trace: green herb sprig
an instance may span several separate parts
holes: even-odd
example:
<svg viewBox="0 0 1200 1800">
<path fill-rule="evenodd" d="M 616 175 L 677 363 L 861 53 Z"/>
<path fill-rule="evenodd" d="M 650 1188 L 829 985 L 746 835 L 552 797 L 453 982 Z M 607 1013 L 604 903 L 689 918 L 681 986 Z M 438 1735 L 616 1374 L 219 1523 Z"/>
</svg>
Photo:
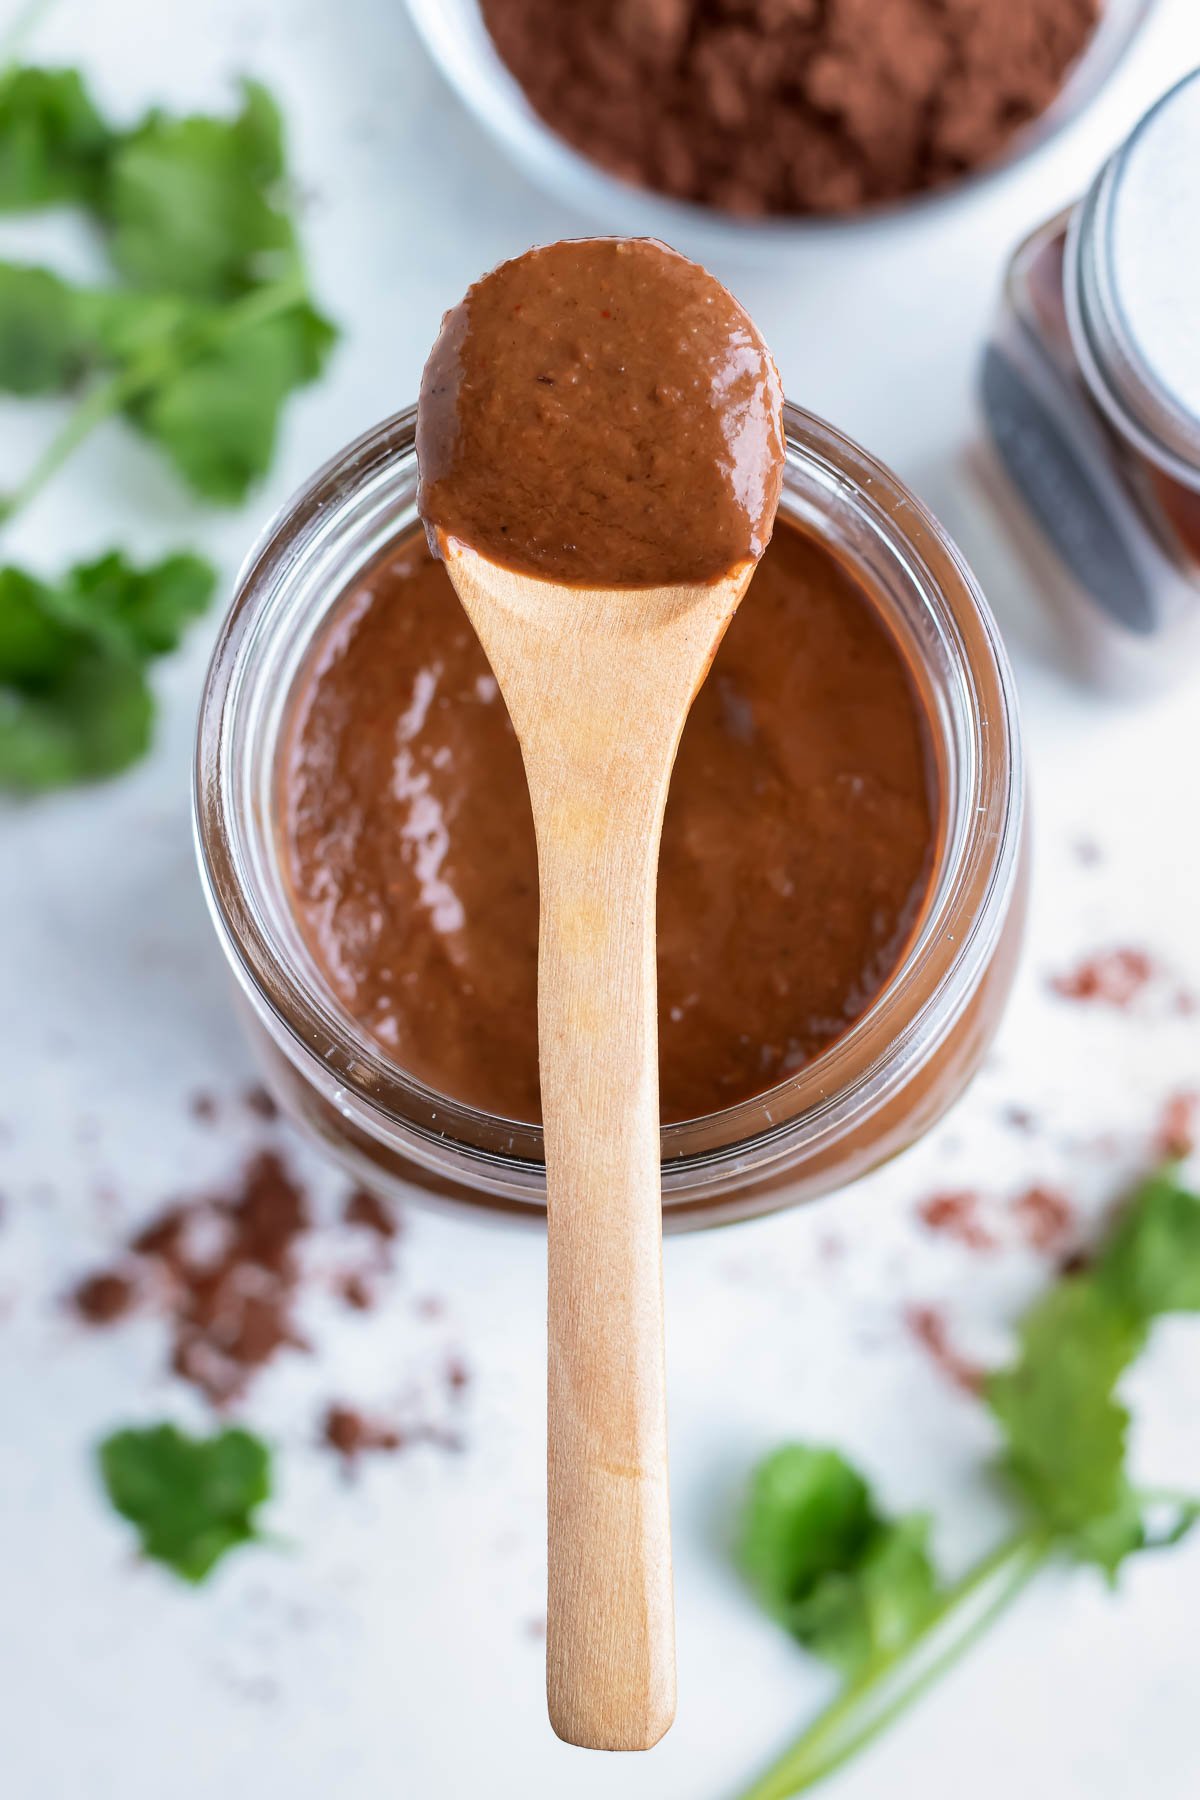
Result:
<svg viewBox="0 0 1200 1800">
<path fill-rule="evenodd" d="M 101 421 L 120 413 L 164 451 L 183 480 L 206 500 L 238 503 L 271 463 L 282 405 L 291 391 L 318 376 L 336 336 L 333 327 L 313 306 L 289 203 L 281 117 L 268 92 L 256 81 L 243 82 L 241 109 L 230 119 L 150 113 L 131 132 L 107 127 L 76 71 L 14 68 L 0 78 L 0 213 L 68 203 L 86 211 L 101 235 L 116 280 L 98 289 L 70 284 L 50 270 L 0 261 L 0 389 L 18 395 L 80 393 L 77 409 L 19 486 L 0 502 L 7 517 L 28 504 Z"/>
<path fill-rule="evenodd" d="M 55 586 L 14 567 L 0 568 L 0 784 L 32 793 L 86 778 L 115 774 L 142 756 L 150 740 L 155 705 L 145 672 L 150 662 L 176 648 L 188 622 L 206 609 L 216 586 L 216 572 L 203 558 L 177 554 L 139 571 L 116 551 L 90 563 L 77 565 Z"/>
<path fill-rule="evenodd" d="M 929 1517 L 921 1513 L 890 1519 L 878 1508 L 864 1479 L 836 1450 L 789 1443 L 766 1458 L 754 1474 L 741 1536 L 741 1562 L 765 1607 L 802 1643 L 843 1675 L 844 1688 L 774 1765 L 745 1790 L 740 1800 L 782 1800 L 809 1791 L 862 1750 L 963 1655 L 1053 1555 L 1095 1565 L 1113 1582 L 1126 1557 L 1179 1542 L 1200 1515 L 1200 1498 L 1135 1486 L 1125 1466 L 1129 1413 L 1117 1391 L 1119 1381 L 1143 1347 L 1154 1321 L 1169 1313 L 1200 1312 L 1200 1200 L 1169 1166 L 1139 1187 L 1090 1269 L 1059 1281 L 1021 1321 L 1014 1363 L 989 1378 L 984 1395 L 1003 1439 L 996 1472 L 1020 1514 L 1013 1534 L 954 1583 L 943 1583 L 928 1553 Z"/>
<path fill-rule="evenodd" d="M 17 486 L 0 497 L 0 522 L 30 503 L 101 423 L 119 414 L 161 450 L 189 489 L 212 503 L 237 504 L 271 465 L 284 403 L 292 391 L 320 375 L 336 334 L 313 304 L 299 245 L 278 108 L 260 83 L 243 82 L 240 109 L 229 119 L 151 112 L 131 130 L 116 130 L 104 119 L 77 70 L 11 66 L 0 72 L 0 215 L 63 205 L 83 210 L 105 247 L 113 279 L 101 287 L 72 284 L 50 269 L 0 261 L 0 391 L 15 396 L 75 396 L 75 409 Z M 183 622 L 203 609 L 216 586 L 212 570 L 195 556 L 175 556 L 140 574 L 115 553 L 46 584 L 12 568 L 0 570 L 0 786 L 28 792 L 115 773 L 137 759 L 150 743 L 154 703 L 144 675 L 148 661 L 176 646 Z M 154 630 L 133 630 L 134 617 L 158 623 Z"/>
</svg>

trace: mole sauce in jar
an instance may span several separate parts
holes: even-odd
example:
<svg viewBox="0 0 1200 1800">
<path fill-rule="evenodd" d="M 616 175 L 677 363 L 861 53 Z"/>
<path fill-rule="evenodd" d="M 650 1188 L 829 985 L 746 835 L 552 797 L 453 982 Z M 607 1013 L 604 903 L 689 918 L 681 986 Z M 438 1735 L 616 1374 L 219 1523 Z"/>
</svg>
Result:
<svg viewBox="0 0 1200 1800">
<path fill-rule="evenodd" d="M 902 651 L 867 594 L 827 547 L 782 518 L 686 723 L 667 805 L 659 870 L 658 955 L 662 1118 L 667 1122 L 715 1113 L 787 1079 L 841 1036 L 869 1005 L 900 962 L 929 883 L 940 811 L 928 726 Z M 291 902 L 310 952 L 329 987 L 394 1062 L 436 1091 L 504 1118 L 537 1121 L 537 871 L 532 819 L 517 743 L 489 666 L 444 571 L 416 529 L 392 546 L 331 608 L 295 686 L 278 766 L 277 814 Z"/>
</svg>

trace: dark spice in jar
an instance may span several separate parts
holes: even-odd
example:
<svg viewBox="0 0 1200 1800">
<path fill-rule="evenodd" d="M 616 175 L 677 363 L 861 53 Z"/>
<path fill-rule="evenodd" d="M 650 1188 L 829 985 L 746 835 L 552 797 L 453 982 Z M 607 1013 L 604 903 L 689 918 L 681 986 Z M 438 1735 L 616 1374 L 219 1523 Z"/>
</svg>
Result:
<svg viewBox="0 0 1200 1800">
<path fill-rule="evenodd" d="M 562 137 L 615 175 L 682 199 L 741 214 L 849 213 L 946 183 L 996 158 L 1019 128 L 1046 110 L 1098 24 L 1100 0 L 728 0 L 481 0 L 484 19 L 499 52 L 539 114 Z"/>
</svg>

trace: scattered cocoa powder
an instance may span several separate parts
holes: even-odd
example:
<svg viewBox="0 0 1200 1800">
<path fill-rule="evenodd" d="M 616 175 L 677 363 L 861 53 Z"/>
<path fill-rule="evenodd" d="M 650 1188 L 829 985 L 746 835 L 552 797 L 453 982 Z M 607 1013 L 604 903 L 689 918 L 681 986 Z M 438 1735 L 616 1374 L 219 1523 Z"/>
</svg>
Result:
<svg viewBox="0 0 1200 1800">
<path fill-rule="evenodd" d="M 101 1326 L 115 1322 L 130 1312 L 136 1303 L 137 1289 L 135 1281 L 129 1276 L 115 1270 L 97 1272 L 80 1282 L 71 1293 L 70 1301 L 77 1313 L 90 1325 Z"/>
<path fill-rule="evenodd" d="M 272 1122 L 279 1117 L 279 1109 L 278 1104 L 267 1088 L 261 1084 L 254 1084 L 245 1090 L 242 1097 L 244 1105 L 256 1117 L 265 1122 Z"/>
<path fill-rule="evenodd" d="M 680 198 L 744 215 L 851 212 L 946 183 L 995 158 L 1019 128 L 1046 110 L 1097 25 L 1100 0 L 800 0 L 491 0 L 482 0 L 482 14 L 498 50 L 536 110 L 557 133 L 615 175 Z"/>
<path fill-rule="evenodd" d="M 338 1402 L 328 1406 L 321 1428 L 322 1442 L 341 1456 L 348 1467 L 353 1468 L 362 1453 L 373 1451 L 395 1452 L 422 1444 L 457 1453 L 463 1449 L 463 1442 L 458 1434 L 436 1424 L 424 1422 L 403 1427 L 370 1417 L 354 1406 Z"/>
<path fill-rule="evenodd" d="M 321 1432 L 323 1442 L 341 1456 L 351 1467 L 363 1453 L 369 1451 L 397 1451 L 401 1445 L 401 1434 L 395 1427 L 370 1419 L 357 1409 L 342 1403 L 334 1403 L 328 1407 L 323 1420 Z"/>
<path fill-rule="evenodd" d="M 979 1194 L 970 1190 L 958 1190 L 934 1194 L 921 1203 L 918 1210 L 921 1220 L 929 1229 L 945 1234 L 972 1250 L 986 1252 L 996 1249 L 997 1239 L 982 1222 L 979 1216 L 982 1200 Z"/>
<path fill-rule="evenodd" d="M 352 1270 L 341 1273 L 336 1279 L 336 1289 L 343 1301 L 352 1309 L 363 1312 L 370 1311 L 375 1303 L 375 1291 L 368 1279 L 362 1272 Z"/>
<path fill-rule="evenodd" d="M 190 1115 L 199 1123 L 210 1124 L 216 1120 L 218 1110 L 215 1098 L 210 1092 L 198 1091 L 192 1095 L 189 1104 Z"/>
<path fill-rule="evenodd" d="M 1069 1200 L 1058 1189 L 1034 1183 L 1012 1200 L 1012 1209 L 1025 1240 L 1029 1247 L 1041 1253 L 1056 1253 L 1063 1249 L 1075 1227 L 1075 1211 Z"/>
<path fill-rule="evenodd" d="M 240 1396 L 250 1375 L 285 1347 L 306 1348 L 292 1317 L 300 1275 L 295 1246 L 309 1226 L 307 1199 L 279 1154 L 267 1150 L 250 1159 L 233 1194 L 185 1201 L 170 1206 L 131 1240 L 129 1254 L 151 1279 L 139 1282 L 135 1297 L 131 1278 L 121 1269 L 101 1270 L 75 1291 L 75 1307 L 94 1324 L 117 1318 L 146 1292 L 162 1298 L 171 1324 L 171 1367 L 219 1407 Z"/>
<path fill-rule="evenodd" d="M 1128 1009 L 1154 993 L 1164 1002 L 1167 1011 L 1185 1015 L 1195 1012 L 1197 1000 L 1190 990 L 1176 981 L 1160 961 L 1142 947 L 1118 946 L 1096 953 L 1082 960 L 1073 969 L 1050 978 L 1049 986 L 1059 997 L 1079 1002 L 1103 1004 L 1122 1010 Z"/>
<path fill-rule="evenodd" d="M 356 1189 L 348 1196 L 343 1212 L 345 1223 L 364 1227 L 385 1240 L 394 1240 L 400 1234 L 400 1222 L 397 1213 L 371 1191 L 361 1187 Z"/>
<path fill-rule="evenodd" d="M 466 1389 L 470 1382 L 470 1372 L 463 1360 L 456 1356 L 452 1356 L 447 1360 L 445 1372 L 447 1385 L 453 1393 L 460 1394 Z"/>
<path fill-rule="evenodd" d="M 1194 1153 L 1200 1134 L 1200 1091 L 1189 1089 L 1178 1091 L 1168 1097 L 1163 1106 L 1155 1135 L 1155 1149 L 1157 1156 L 1165 1160 L 1182 1159 Z"/>
<path fill-rule="evenodd" d="M 1051 978 L 1051 989 L 1062 998 L 1085 1002 L 1099 1002 L 1121 1008 L 1127 1007 L 1138 998 L 1156 977 L 1157 967 L 1154 959 L 1144 950 L 1130 947 L 1118 947 L 1087 958 L 1070 971 Z"/>
<path fill-rule="evenodd" d="M 910 1332 L 929 1353 L 939 1368 L 957 1387 L 977 1398 L 982 1391 L 986 1375 L 986 1370 L 962 1356 L 951 1344 L 946 1320 L 938 1309 L 930 1305 L 913 1305 L 906 1310 L 905 1319 Z"/>
</svg>

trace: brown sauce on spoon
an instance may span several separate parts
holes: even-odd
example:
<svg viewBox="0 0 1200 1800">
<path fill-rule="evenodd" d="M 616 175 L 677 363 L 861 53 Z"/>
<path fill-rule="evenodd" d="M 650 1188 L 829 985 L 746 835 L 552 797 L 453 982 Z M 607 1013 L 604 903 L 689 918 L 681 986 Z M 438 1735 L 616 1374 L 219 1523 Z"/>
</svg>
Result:
<svg viewBox="0 0 1200 1800">
<path fill-rule="evenodd" d="M 604 238 L 556 242 L 503 264 L 479 281 L 447 315 L 423 374 L 418 411 L 419 509 L 434 538 L 439 530 L 513 570 L 583 587 L 646 587 L 711 582 L 760 555 L 769 538 L 779 494 L 783 456 L 782 393 L 772 358 L 745 311 L 708 272 L 654 240 Z"/>
</svg>

